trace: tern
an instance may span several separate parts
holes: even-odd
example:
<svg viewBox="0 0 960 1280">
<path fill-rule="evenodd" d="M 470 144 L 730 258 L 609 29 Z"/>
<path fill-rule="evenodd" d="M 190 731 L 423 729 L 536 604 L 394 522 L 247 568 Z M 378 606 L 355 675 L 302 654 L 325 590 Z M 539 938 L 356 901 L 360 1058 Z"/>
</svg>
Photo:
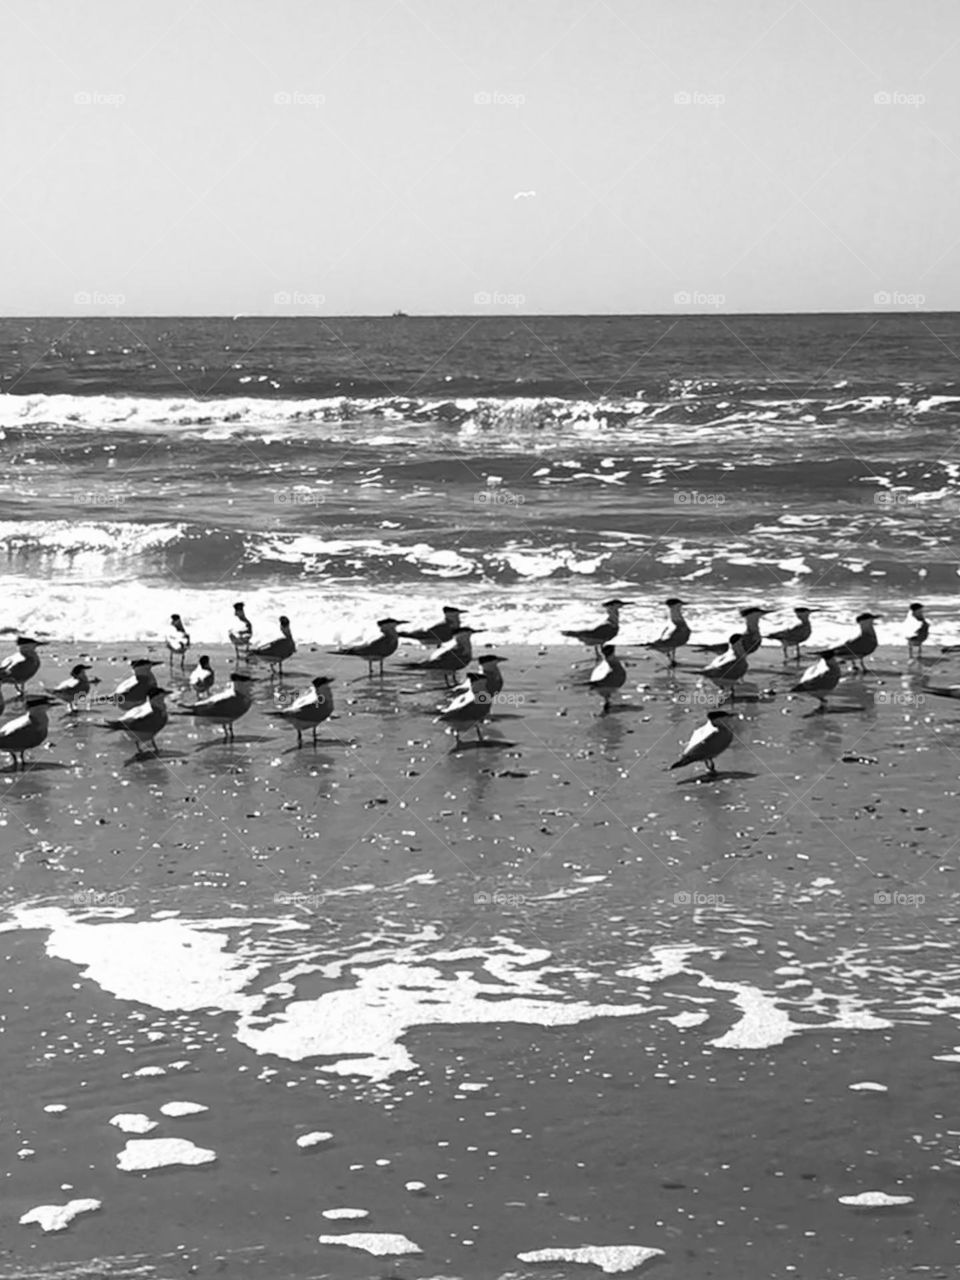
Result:
<svg viewBox="0 0 960 1280">
<path fill-rule="evenodd" d="M 706 762 L 709 776 L 716 776 L 715 759 L 732 744 L 734 735 L 726 721 L 735 718 L 730 712 L 722 710 L 712 710 L 707 713 L 707 723 L 696 730 L 688 742 L 680 758 L 670 766 L 670 770 L 684 767 L 693 763 Z"/>
<path fill-rule="evenodd" d="M 208 655 L 200 655 L 197 664 L 191 673 L 189 680 L 191 688 L 199 695 L 208 693 L 213 687 L 215 680 L 215 675 Z"/>
<path fill-rule="evenodd" d="M 48 711 L 54 700 L 49 695 L 30 695 L 25 698 L 25 713 L 0 726 L 0 751 L 11 755 L 13 770 L 16 773 L 18 760 L 21 770 L 26 768 L 24 752 L 40 746 L 46 740 L 48 733 Z"/>
<path fill-rule="evenodd" d="M 821 652 L 818 661 L 807 668 L 802 674 L 796 685 L 792 687 L 791 692 L 810 695 L 818 699 L 818 705 L 814 712 L 822 713 L 827 711 L 827 695 L 835 689 L 842 675 L 841 667 L 835 650 L 829 649 Z"/>
<path fill-rule="evenodd" d="M 616 598 L 603 603 L 606 614 L 606 620 L 595 627 L 581 630 L 565 630 L 560 633 L 565 637 L 575 639 L 585 646 L 595 648 L 598 660 L 601 655 L 601 646 L 614 640 L 618 633 L 620 610 L 629 603 Z"/>
<path fill-rule="evenodd" d="M 449 606 L 443 606 L 443 620 L 430 627 L 409 632 L 399 632 L 399 637 L 412 639 L 431 647 L 435 647 L 446 643 L 452 639 L 461 626 L 461 615 L 467 611 L 459 607 Z"/>
<path fill-rule="evenodd" d="M 19 635 L 16 639 L 17 653 L 6 656 L 0 663 L 0 686 L 6 683 L 13 683 L 21 700 L 25 697 L 25 687 L 27 682 L 35 676 L 40 666 L 40 656 L 37 652 L 38 647 L 43 646 L 46 642 Z"/>
<path fill-rule="evenodd" d="M 278 667 L 278 674 L 282 678 L 284 661 L 288 660 L 296 651 L 296 645 L 292 636 L 291 627 L 289 618 L 284 615 L 279 618 L 279 623 L 282 635 L 270 643 L 247 650 L 249 659 L 269 662 L 271 669 L 271 678 L 274 673 L 274 667 Z"/>
<path fill-rule="evenodd" d="M 755 606 L 742 608 L 739 612 L 746 625 L 742 634 L 743 653 L 749 655 L 755 652 L 760 648 L 763 638 L 759 629 L 760 619 L 771 611 Z M 699 651 L 721 654 L 726 651 L 726 646 L 720 643 L 698 646 Z"/>
<path fill-rule="evenodd" d="M 297 733 L 297 748 L 303 748 L 303 731 L 312 730 L 313 745 L 317 746 L 317 730 L 324 721 L 329 718 L 334 709 L 333 693 L 331 687 L 334 678 L 326 676 L 319 676 L 313 679 L 311 689 L 299 697 L 289 706 L 281 710 L 268 713 L 274 718 L 280 719 L 294 727 Z"/>
<path fill-rule="evenodd" d="M 229 639 L 235 649 L 236 661 L 240 662 L 241 658 L 249 655 L 253 631 L 252 626 L 245 613 L 245 606 L 243 602 L 237 602 L 233 605 L 234 617 L 231 621 L 229 632 Z"/>
<path fill-rule="evenodd" d="M 440 646 L 426 658 L 417 662 L 407 662 L 403 664 L 404 669 L 442 673 L 449 685 L 451 675 L 463 672 L 469 665 L 472 660 L 471 636 L 479 633 L 474 629 L 464 625 L 457 629 L 451 640 Z"/>
<path fill-rule="evenodd" d="M 923 604 L 914 603 L 909 606 L 907 622 L 908 628 L 912 622 L 915 626 L 907 634 L 908 658 L 921 658 L 923 644 L 927 641 L 929 634 L 929 623 L 925 616 Z"/>
<path fill-rule="evenodd" d="M 160 754 L 156 741 L 156 735 L 166 726 L 169 717 L 164 698 L 170 693 L 166 689 L 155 687 L 149 690 L 148 699 L 132 707 L 117 719 L 105 721 L 103 726 L 111 731 L 122 731 L 132 738 L 136 746 L 136 753 L 138 757 L 144 754 L 141 748 L 143 743 L 149 743 L 155 753 Z"/>
<path fill-rule="evenodd" d="M 810 621 L 810 615 L 818 610 L 799 605 L 793 609 L 799 621 L 792 626 L 768 634 L 767 639 L 778 643 L 782 646 L 784 663 L 790 659 L 790 649 L 795 648 L 795 658 L 798 663 L 801 659 L 800 646 L 810 638 L 812 627 Z"/>
<path fill-rule="evenodd" d="M 658 639 L 646 643 L 644 647 L 666 655 L 668 659 L 668 667 L 672 668 L 676 666 L 676 650 L 689 642 L 691 630 L 682 613 L 685 602 L 678 598 L 669 598 L 663 602 L 669 611 L 669 625 Z"/>
<path fill-rule="evenodd" d="M 166 644 L 169 651 L 170 669 L 173 670 L 175 656 L 179 656 L 181 670 L 184 669 L 186 654 L 190 646 L 190 637 L 179 614 L 171 614 L 170 628 L 166 636 Z"/>
<path fill-rule="evenodd" d="M 384 674 L 384 660 L 395 653 L 399 645 L 397 626 L 404 625 L 405 621 L 391 618 L 385 618 L 378 621 L 377 625 L 381 633 L 377 638 L 367 643 L 351 647 L 343 648 L 333 651 L 335 655 L 359 657 L 368 663 L 368 675 L 372 678 L 374 665 L 379 663 L 380 675 Z"/>
<path fill-rule="evenodd" d="M 602 714 L 609 712 L 612 698 L 615 692 L 622 687 L 626 680 L 626 671 L 616 652 L 614 644 L 604 644 L 601 649 L 601 655 L 590 676 L 587 686 L 590 690 L 602 696 L 603 700 Z"/>
<path fill-rule="evenodd" d="M 857 616 L 856 620 L 860 627 L 860 634 L 844 644 L 835 648 L 836 656 L 842 660 L 849 660 L 859 664 L 860 671 L 864 674 L 868 673 L 863 660 L 876 650 L 878 643 L 873 623 L 882 617 L 868 612 L 864 612 Z"/>
<path fill-rule="evenodd" d="M 487 687 L 485 674 L 481 672 L 468 673 L 469 687 L 462 691 L 440 711 L 434 723 L 444 723 L 452 729 L 456 737 L 456 749 L 461 748 L 461 732 L 474 728 L 477 734 L 478 741 L 484 741 L 480 723 L 490 714 L 492 699 Z"/>
<path fill-rule="evenodd" d="M 72 667 L 69 677 L 57 684 L 54 689 L 50 691 L 52 696 L 67 704 L 70 714 L 76 714 L 78 710 L 76 703 L 77 699 L 88 697 L 92 685 L 101 683 L 99 678 L 90 679 L 86 673 L 93 668 L 86 664 L 78 663 Z"/>
<path fill-rule="evenodd" d="M 222 728 L 225 741 L 234 742 L 233 723 L 244 715 L 252 706 L 253 694 L 252 686 L 256 678 L 237 672 L 232 672 L 230 676 L 231 686 L 189 707 L 183 707 L 177 711 L 177 715 L 190 715 L 217 725 Z"/>
<path fill-rule="evenodd" d="M 504 687 L 504 679 L 499 667 L 500 663 L 507 661 L 507 659 L 495 654 L 483 654 L 478 660 L 485 679 L 488 693 L 494 700 Z"/>
<path fill-rule="evenodd" d="M 134 674 L 119 684 L 116 689 L 113 698 L 120 710 L 125 711 L 146 701 L 153 689 L 157 688 L 157 681 L 152 668 L 162 664 L 158 661 L 143 658 L 131 661 Z"/>
<path fill-rule="evenodd" d="M 719 687 L 726 690 L 732 702 L 735 696 L 734 686 L 745 677 L 749 665 L 744 650 L 744 637 L 738 633 L 730 635 L 728 648 L 703 669 L 702 674 Z"/>
</svg>

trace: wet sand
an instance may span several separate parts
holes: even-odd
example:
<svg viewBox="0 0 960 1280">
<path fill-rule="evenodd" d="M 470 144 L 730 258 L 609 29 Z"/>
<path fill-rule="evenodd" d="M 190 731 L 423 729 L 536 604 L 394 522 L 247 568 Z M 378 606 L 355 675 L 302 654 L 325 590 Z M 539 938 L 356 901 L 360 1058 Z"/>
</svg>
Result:
<svg viewBox="0 0 960 1280">
<path fill-rule="evenodd" d="M 409 673 L 368 681 L 350 661 L 302 649 L 285 681 L 287 699 L 317 673 L 335 674 L 338 712 L 314 750 L 262 713 L 275 705 L 266 681 L 232 748 L 188 719 L 171 719 L 159 760 L 134 760 L 132 748 L 95 726 L 101 711 L 60 720 L 24 775 L 0 775 L 0 836 L 7 854 L 5 956 L 9 994 L 5 1019 L 6 1218 L 0 1276 L 189 1275 L 476 1277 L 601 1275 L 594 1266 L 519 1263 L 519 1252 L 623 1244 L 664 1250 L 642 1270 L 666 1277 L 907 1275 L 912 1267 L 952 1267 L 958 1231 L 956 1090 L 960 860 L 954 821 L 960 762 L 960 707 L 924 696 L 902 653 L 880 653 L 870 677 L 843 682 L 840 712 L 807 718 L 773 649 L 754 665 L 760 700 L 739 705 L 738 743 L 719 761 L 721 778 L 703 782 L 699 769 L 666 772 L 706 708 L 695 674 L 634 652 L 622 709 L 600 718 L 595 699 L 570 684 L 579 650 L 509 650 L 506 692 L 487 747 L 455 753 L 433 716 L 437 690 Z M 214 1163 L 139 1173 L 116 1167 L 127 1140 L 183 1138 L 217 1155 Z M 422 1255 L 378 1258 L 316 1239 L 356 1231 L 402 1233 Z M 103 1203 L 58 1234 L 17 1224 L 35 1206 L 91 1196 Z M 88 649 L 107 690 L 140 646 Z M 838 1199 L 870 1190 L 913 1197 L 905 1206 L 863 1210 Z M 141 1136 L 108 1123 L 119 1113 L 145 1113 L 157 1126 Z M 51 645 L 43 670 L 60 673 L 84 652 Z M 324 1209 L 365 1208 L 364 1221 L 326 1220 Z M 159 1108 L 186 1100 L 209 1109 L 177 1118 Z M 300 1148 L 296 1139 L 319 1130 L 333 1138 Z M 960 677 L 954 660 L 937 668 L 937 681 Z M 221 677 L 228 654 L 211 650 Z"/>
</svg>

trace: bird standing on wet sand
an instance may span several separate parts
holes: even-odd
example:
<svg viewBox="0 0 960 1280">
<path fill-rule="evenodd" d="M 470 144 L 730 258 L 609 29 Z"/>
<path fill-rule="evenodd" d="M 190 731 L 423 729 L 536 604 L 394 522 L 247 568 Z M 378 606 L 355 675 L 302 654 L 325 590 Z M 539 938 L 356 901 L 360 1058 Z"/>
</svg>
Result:
<svg viewBox="0 0 960 1280">
<path fill-rule="evenodd" d="M 685 602 L 678 598 L 669 598 L 663 602 L 669 610 L 669 625 L 658 639 L 645 644 L 644 647 L 666 655 L 668 659 L 668 667 L 672 668 L 676 666 L 676 650 L 689 642 L 691 630 L 682 613 Z"/>
<path fill-rule="evenodd" d="M 834 650 L 828 649 L 821 653 L 817 662 L 808 667 L 802 674 L 797 684 L 793 686 L 790 692 L 810 695 L 818 699 L 818 705 L 815 711 L 821 713 L 827 711 L 827 695 L 835 689 L 842 675 L 841 667 Z"/>
<path fill-rule="evenodd" d="M 144 658 L 131 661 L 134 674 L 123 681 L 116 688 L 113 699 L 120 710 L 125 711 L 133 707 L 144 703 L 157 686 L 157 681 L 152 668 L 162 664 L 157 661 Z"/>
<path fill-rule="evenodd" d="M 240 661 L 242 657 L 248 656 L 253 632 L 252 625 L 245 613 L 245 606 L 243 602 L 236 602 L 233 606 L 234 615 L 228 633 L 229 639 L 235 650 L 236 662 Z"/>
<path fill-rule="evenodd" d="M 68 714 L 76 714 L 78 710 L 76 703 L 77 699 L 88 697 L 92 685 L 101 683 L 99 678 L 89 679 L 87 672 L 92 669 L 89 665 L 78 663 L 71 668 L 70 676 L 56 685 L 54 689 L 50 691 L 51 695 L 67 705 L 69 709 Z"/>
<path fill-rule="evenodd" d="M 727 722 L 735 717 L 729 712 L 720 709 L 707 712 L 707 723 L 695 731 L 688 742 L 680 758 L 670 766 L 671 770 L 683 767 L 693 763 L 704 762 L 708 765 L 708 776 L 716 776 L 715 759 L 732 744 L 734 735 Z"/>
<path fill-rule="evenodd" d="M 909 606 L 907 622 L 907 632 L 908 660 L 915 657 L 919 660 L 922 655 L 922 647 L 929 637 L 929 623 L 925 616 L 923 603 L 914 603 Z"/>
<path fill-rule="evenodd" d="M 601 715 L 609 713 L 613 694 L 623 686 L 626 680 L 626 671 L 616 652 L 614 644 L 603 644 L 601 651 L 601 655 L 589 678 L 587 686 L 591 691 L 603 697 Z"/>
<path fill-rule="evenodd" d="M 504 680 L 499 664 L 508 660 L 496 654 L 483 654 L 479 659 L 479 663 L 486 682 L 487 691 L 493 699 L 503 690 Z"/>
<path fill-rule="evenodd" d="M 600 658 L 601 646 L 614 640 L 618 633 L 620 612 L 628 603 L 616 598 L 603 603 L 606 614 L 606 620 L 595 627 L 581 630 L 565 630 L 560 633 L 565 637 L 575 639 L 585 646 L 594 648 L 598 659 Z"/>
<path fill-rule="evenodd" d="M 790 659 L 789 649 L 795 648 L 795 658 L 798 663 L 801 659 L 800 646 L 810 638 L 812 630 L 810 615 L 818 610 L 799 605 L 793 609 L 799 621 L 792 626 L 768 634 L 767 639 L 778 643 L 782 646 L 784 663 Z"/>
<path fill-rule="evenodd" d="M 442 709 L 434 722 L 447 724 L 454 732 L 456 739 L 456 750 L 461 747 L 461 732 L 474 728 L 477 734 L 478 741 L 484 741 L 480 724 L 489 715 L 492 705 L 492 698 L 487 688 L 486 678 L 483 672 L 472 672 L 468 674 L 469 686 Z"/>
<path fill-rule="evenodd" d="M 748 669 L 748 662 L 744 652 L 743 636 L 738 633 L 730 635 L 728 648 L 703 669 L 702 674 L 721 689 L 725 689 L 732 702 L 735 697 L 735 685 L 744 678 Z"/>
<path fill-rule="evenodd" d="M 835 648 L 834 652 L 840 660 L 848 660 L 858 664 L 861 672 L 867 674 L 867 669 L 863 660 L 876 650 L 878 643 L 873 623 L 882 616 L 864 612 L 857 616 L 856 620 L 860 627 L 860 634 L 844 644 Z"/>
<path fill-rule="evenodd" d="M 13 770 L 16 773 L 18 757 L 21 770 L 26 769 L 24 751 L 37 748 L 46 740 L 48 733 L 48 711 L 54 700 L 49 695 L 29 695 L 25 699 L 26 712 L 0 727 L 0 752 L 11 754 Z"/>
<path fill-rule="evenodd" d="M 334 709 L 334 701 L 331 686 L 334 678 L 326 676 L 320 676 L 313 679 L 311 689 L 299 697 L 289 706 L 281 710 L 268 713 L 272 718 L 279 719 L 291 725 L 297 731 L 297 749 L 303 748 L 303 731 L 312 730 L 313 745 L 317 746 L 317 730 L 322 723 L 329 718 Z"/>
<path fill-rule="evenodd" d="M 351 656 L 364 659 L 368 665 L 368 676 L 372 677 L 374 665 L 379 662 L 380 675 L 384 676 L 384 659 L 393 655 L 399 646 L 397 627 L 404 624 L 404 620 L 396 620 L 392 618 L 384 618 L 376 623 L 382 635 L 367 643 L 331 651 L 338 656 Z"/>
<path fill-rule="evenodd" d="M 215 675 L 208 655 L 200 655 L 197 664 L 191 673 L 189 680 L 191 688 L 198 694 L 205 694 L 213 687 L 215 680 Z"/>
<path fill-rule="evenodd" d="M 234 742 L 233 723 L 244 715 L 252 706 L 253 694 L 252 685 L 255 681 L 254 677 L 233 671 L 230 675 L 231 686 L 191 706 L 178 708 L 176 715 L 188 715 L 222 727 L 225 741 Z"/>
<path fill-rule="evenodd" d="M 761 646 L 763 638 L 759 629 L 760 619 L 771 611 L 757 606 L 751 606 L 740 609 L 740 615 L 746 625 L 741 635 L 742 646 L 744 654 L 749 655 L 757 651 Z M 699 650 L 704 652 L 723 653 L 727 647 L 721 643 L 698 646 Z"/>
<path fill-rule="evenodd" d="M 164 698 L 170 693 L 166 689 L 155 687 L 149 691 L 148 699 L 132 707 L 117 719 L 104 722 L 103 726 L 111 731 L 122 731 L 132 738 L 136 746 L 136 753 L 138 757 L 144 754 L 141 748 L 143 743 L 149 743 L 155 753 L 160 754 L 156 741 L 156 735 L 167 725 L 169 717 Z"/>
<path fill-rule="evenodd" d="M 475 629 L 462 625 L 456 632 L 451 640 L 442 645 L 426 658 L 417 662 L 406 662 L 402 664 L 404 669 L 428 672 L 437 672 L 443 674 L 447 684 L 451 684 L 451 676 L 463 671 L 467 668 L 472 660 L 472 651 L 471 636 L 478 633 Z"/>
<path fill-rule="evenodd" d="M 444 619 L 430 627 L 409 632 L 399 632 L 399 637 L 412 639 L 431 647 L 435 647 L 446 643 L 451 640 L 462 625 L 461 616 L 466 610 L 458 607 L 444 606 L 442 610 Z"/>
<path fill-rule="evenodd" d="M 25 697 L 25 687 L 27 682 L 34 677 L 39 669 L 41 660 L 36 648 L 43 646 L 46 642 L 19 635 L 16 640 L 17 652 L 9 655 L 0 661 L 0 684 L 13 683 L 21 700 Z"/>
<path fill-rule="evenodd" d="M 274 674 L 274 668 L 277 667 L 279 676 L 283 677 L 283 663 L 296 653 L 296 645 L 292 636 L 291 626 L 289 618 L 284 615 L 279 618 L 279 625 L 282 633 L 280 637 L 269 643 L 248 650 L 248 659 L 256 661 L 264 661 L 269 663 L 271 667 L 271 679 Z"/>
<path fill-rule="evenodd" d="M 169 651 L 170 669 L 173 670 L 174 658 L 179 656 L 181 670 L 184 669 L 186 654 L 190 646 L 190 638 L 179 614 L 171 614 L 171 624 L 166 636 L 166 644 Z"/>
</svg>

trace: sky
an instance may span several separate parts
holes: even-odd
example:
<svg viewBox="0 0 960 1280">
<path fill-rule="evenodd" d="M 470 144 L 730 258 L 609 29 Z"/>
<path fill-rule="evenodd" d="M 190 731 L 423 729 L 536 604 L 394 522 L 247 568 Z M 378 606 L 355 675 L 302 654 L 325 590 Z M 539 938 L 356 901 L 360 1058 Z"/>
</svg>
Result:
<svg viewBox="0 0 960 1280">
<path fill-rule="evenodd" d="M 7 315 L 150 314 L 543 314 L 960 309 L 960 9 L 955 0 L 429 0 L 172 0 L 150 5 L 122 0 L 7 0 L 3 19 L 5 64 L 0 90 L 0 313 Z"/>
</svg>

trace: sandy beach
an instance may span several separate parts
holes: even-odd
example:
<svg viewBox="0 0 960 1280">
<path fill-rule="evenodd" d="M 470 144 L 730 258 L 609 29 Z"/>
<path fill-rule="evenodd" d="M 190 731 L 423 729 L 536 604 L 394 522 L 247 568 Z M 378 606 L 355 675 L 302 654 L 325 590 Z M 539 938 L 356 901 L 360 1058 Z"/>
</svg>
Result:
<svg viewBox="0 0 960 1280">
<path fill-rule="evenodd" d="M 753 668 L 760 701 L 746 702 L 718 781 L 666 768 L 702 717 L 705 697 L 693 672 L 665 673 L 650 656 L 633 653 L 622 708 L 599 718 L 596 701 L 572 685 L 579 649 L 511 650 L 506 692 L 486 748 L 457 752 L 432 717 L 439 690 L 407 672 L 367 681 L 348 660 L 300 649 L 278 697 L 286 700 L 315 673 L 335 674 L 338 712 L 315 750 L 262 713 L 277 704 L 266 681 L 232 748 L 188 719 L 171 718 L 158 760 L 143 760 L 96 725 L 102 710 L 59 720 L 26 774 L 0 777 L 0 814 L 8 856 L 3 943 L 11 996 L 5 1021 L 8 1208 L 18 1218 L 36 1206 L 90 1197 L 102 1203 L 61 1232 L 11 1226 L 0 1276 L 86 1276 L 106 1257 L 111 1275 L 456 1276 L 600 1274 L 577 1263 L 521 1264 L 516 1255 L 542 1249 L 629 1245 L 664 1250 L 644 1267 L 664 1276 L 894 1276 L 952 1264 L 958 1151 L 950 1101 L 957 1069 L 955 937 L 959 862 L 951 807 L 960 759 L 960 722 L 948 703 L 925 698 L 899 652 L 878 654 L 874 675 L 842 684 L 838 704 L 865 708 L 807 718 L 772 650 Z M 216 1157 L 204 1165 L 124 1172 L 116 1162 L 128 1139 L 184 1139 Z M 318 1237 L 359 1231 L 401 1233 L 423 1253 L 396 1259 L 318 1243 Z M 108 691 L 141 645 L 87 650 Z M 869 1209 L 839 1202 L 871 1190 L 911 1202 Z M 44 669 L 59 670 L 84 652 L 52 645 Z M 123 1133 L 111 1118 L 148 1116 L 148 1133 Z M 208 1109 L 170 1117 L 159 1108 L 180 1100 Z M 338 1207 L 367 1210 L 364 1220 L 325 1220 Z"/>
</svg>

